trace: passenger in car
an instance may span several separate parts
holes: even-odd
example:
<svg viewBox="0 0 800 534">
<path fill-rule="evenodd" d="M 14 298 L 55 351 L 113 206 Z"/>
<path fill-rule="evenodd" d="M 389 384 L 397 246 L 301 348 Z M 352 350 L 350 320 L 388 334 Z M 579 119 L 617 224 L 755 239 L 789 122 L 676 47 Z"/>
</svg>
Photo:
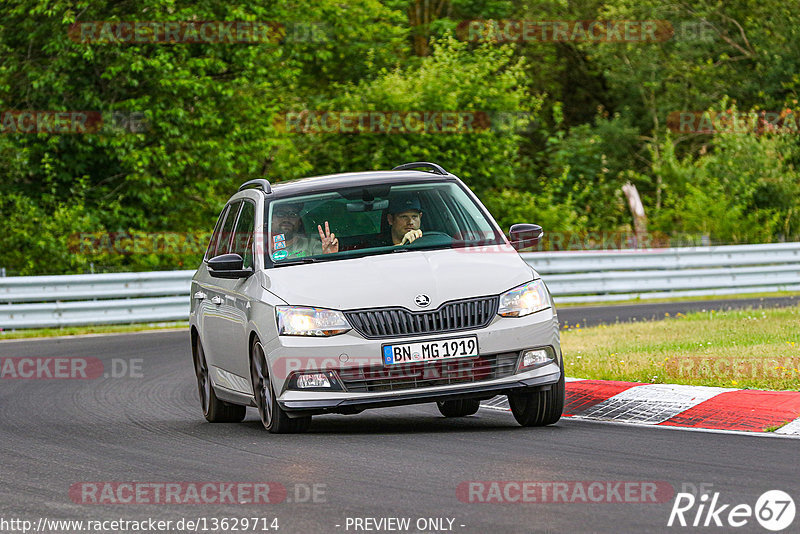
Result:
<svg viewBox="0 0 800 534">
<path fill-rule="evenodd" d="M 304 226 L 300 216 L 301 206 L 294 204 L 282 204 L 273 209 L 270 231 L 272 241 L 271 245 L 274 252 L 285 250 L 287 254 L 284 258 L 296 258 L 338 252 L 339 248 L 338 240 L 334 234 L 330 232 L 328 220 L 324 222 L 325 228 L 318 224 L 319 241 L 305 235 Z"/>
</svg>

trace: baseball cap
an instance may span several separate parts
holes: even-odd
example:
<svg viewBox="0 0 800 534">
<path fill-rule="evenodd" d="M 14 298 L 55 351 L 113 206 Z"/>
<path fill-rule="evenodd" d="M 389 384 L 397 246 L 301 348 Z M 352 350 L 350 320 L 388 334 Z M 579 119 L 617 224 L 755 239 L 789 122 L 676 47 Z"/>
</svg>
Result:
<svg viewBox="0 0 800 534">
<path fill-rule="evenodd" d="M 395 195 L 390 200 L 390 201 L 387 213 L 391 214 L 400 213 L 411 210 L 414 210 L 422 212 L 419 199 L 416 195 L 408 193 Z"/>
</svg>

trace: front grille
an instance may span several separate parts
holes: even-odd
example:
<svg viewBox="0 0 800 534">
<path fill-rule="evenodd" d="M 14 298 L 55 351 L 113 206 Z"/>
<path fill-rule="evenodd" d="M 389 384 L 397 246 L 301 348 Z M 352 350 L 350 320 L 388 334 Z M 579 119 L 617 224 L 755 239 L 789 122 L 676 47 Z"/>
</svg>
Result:
<svg viewBox="0 0 800 534">
<path fill-rule="evenodd" d="M 355 330 L 367 339 L 377 339 L 411 335 L 445 333 L 486 327 L 498 311 L 498 296 L 489 296 L 453 301 L 445 303 L 435 310 L 415 312 L 402 308 L 387 308 L 346 311 L 345 316 Z"/>
<path fill-rule="evenodd" d="M 338 373 L 344 385 L 349 392 L 377 392 L 396 391 L 446 385 L 472 383 L 508 377 L 515 373 L 518 359 L 518 352 L 510 352 L 476 357 L 396 365 L 388 367 L 381 365 L 339 369 Z"/>
</svg>

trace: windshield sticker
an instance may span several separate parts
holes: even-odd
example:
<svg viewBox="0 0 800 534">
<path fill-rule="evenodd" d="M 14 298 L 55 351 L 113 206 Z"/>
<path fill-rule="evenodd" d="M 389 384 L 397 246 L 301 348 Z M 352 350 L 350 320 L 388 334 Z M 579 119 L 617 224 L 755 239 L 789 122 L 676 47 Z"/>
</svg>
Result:
<svg viewBox="0 0 800 534">
<path fill-rule="evenodd" d="M 285 234 L 284 234 L 280 233 L 282 234 L 277 234 L 273 236 L 273 239 L 274 243 L 285 242 Z"/>
<path fill-rule="evenodd" d="M 279 250 L 273 253 L 272 255 L 272 259 L 276 261 L 282 260 L 286 258 L 288 256 L 288 252 L 284 249 L 285 250 Z"/>
<path fill-rule="evenodd" d="M 284 249 L 286 246 L 285 241 L 277 241 L 274 243 L 274 247 L 277 251 L 277 249 Z"/>
</svg>

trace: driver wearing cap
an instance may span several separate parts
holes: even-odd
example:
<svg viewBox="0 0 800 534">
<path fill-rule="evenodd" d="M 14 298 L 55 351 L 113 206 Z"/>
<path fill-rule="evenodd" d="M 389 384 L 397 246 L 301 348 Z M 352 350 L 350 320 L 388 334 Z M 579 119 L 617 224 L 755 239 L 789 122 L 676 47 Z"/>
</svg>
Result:
<svg viewBox="0 0 800 534">
<path fill-rule="evenodd" d="M 421 207 L 419 199 L 416 195 L 408 194 L 402 194 L 393 197 L 390 201 L 386 217 L 390 227 L 390 231 L 391 243 L 385 242 L 386 246 L 393 245 L 399 245 L 411 243 L 423 235 L 420 229 L 422 213 Z"/>
</svg>

